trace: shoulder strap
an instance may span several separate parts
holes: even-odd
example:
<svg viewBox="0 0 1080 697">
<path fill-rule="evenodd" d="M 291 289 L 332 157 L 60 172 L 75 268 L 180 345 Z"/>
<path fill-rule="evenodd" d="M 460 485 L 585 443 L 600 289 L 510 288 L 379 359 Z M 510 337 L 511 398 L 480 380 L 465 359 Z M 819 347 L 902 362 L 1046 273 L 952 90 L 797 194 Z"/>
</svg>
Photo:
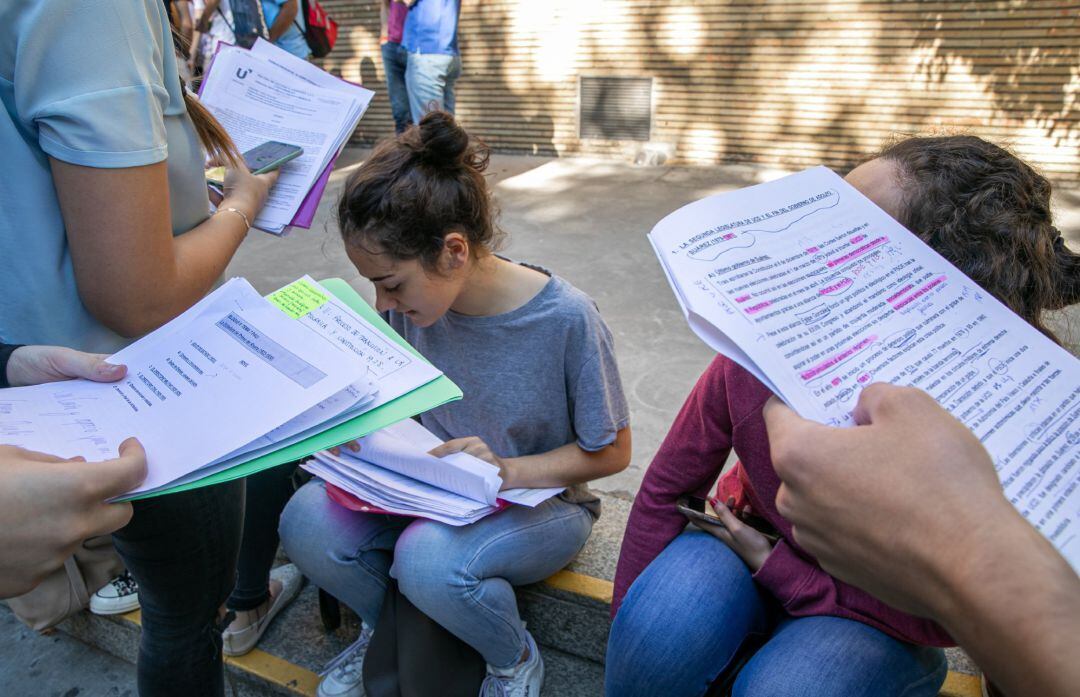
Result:
<svg viewBox="0 0 1080 697">
<path fill-rule="evenodd" d="M 219 14 L 230 30 L 233 33 L 235 41 L 235 30 L 234 26 L 228 19 L 224 13 L 222 12 L 220 4 L 216 8 L 216 12 Z"/>
</svg>

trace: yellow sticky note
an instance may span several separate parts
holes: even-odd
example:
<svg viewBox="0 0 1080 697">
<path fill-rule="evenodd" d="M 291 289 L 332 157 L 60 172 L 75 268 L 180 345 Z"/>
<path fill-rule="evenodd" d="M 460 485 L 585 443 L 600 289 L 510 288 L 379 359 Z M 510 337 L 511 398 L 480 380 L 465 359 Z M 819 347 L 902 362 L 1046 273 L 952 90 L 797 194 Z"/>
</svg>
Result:
<svg viewBox="0 0 1080 697">
<path fill-rule="evenodd" d="M 306 280 L 300 279 L 268 296 L 268 300 L 293 319 L 297 319 L 320 306 L 328 301 L 327 296 Z"/>
</svg>

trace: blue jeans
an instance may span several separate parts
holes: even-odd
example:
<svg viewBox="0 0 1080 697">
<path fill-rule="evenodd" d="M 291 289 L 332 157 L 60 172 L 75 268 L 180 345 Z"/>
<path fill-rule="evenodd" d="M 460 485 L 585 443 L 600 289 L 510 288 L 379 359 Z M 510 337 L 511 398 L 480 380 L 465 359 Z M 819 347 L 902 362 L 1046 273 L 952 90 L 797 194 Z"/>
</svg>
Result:
<svg viewBox="0 0 1080 697">
<path fill-rule="evenodd" d="M 224 695 L 221 626 L 217 613 L 234 585 L 243 514 L 244 481 L 236 481 L 135 502 L 132 521 L 113 535 L 115 547 L 138 584 L 142 615 L 142 627 L 137 666 L 137 689 L 142 697 L 209 695 Z"/>
<path fill-rule="evenodd" d="M 475 649 L 494 667 L 511 667 L 520 661 L 527 645 L 524 626 L 519 616 L 513 586 L 541 581 L 571 562 L 591 533 L 593 517 L 584 507 L 554 497 L 534 508 L 513 506 L 466 526 L 456 527 L 432 521 L 350 511 L 327 498 L 323 482 L 313 479 L 292 497 L 281 518 L 280 535 L 288 557 L 316 584 L 350 606 L 370 627 L 376 623 L 390 576 L 397 580 L 400 591 L 420 610 Z"/>
<path fill-rule="evenodd" d="M 705 533 L 696 531 L 682 533 L 652 562 L 630 588 L 612 626 L 607 650 L 605 692 L 608 697 L 646 696 L 687 697 L 702 695 L 716 677 L 723 672 L 747 637 L 757 634 L 766 641 L 741 669 L 732 689 L 733 697 L 890 697 L 934 697 L 946 677 L 947 665 L 943 650 L 904 643 L 858 621 L 826 616 L 792 618 L 784 613 L 774 599 L 756 586 L 745 563 L 723 543 Z"/>
<path fill-rule="evenodd" d="M 454 86 L 461 73 L 461 62 L 458 55 L 409 53 L 406 72 L 406 83 L 413 122 L 418 124 L 423 114 L 433 110 L 444 110 L 453 114 L 455 107 L 455 99 Z"/>
<path fill-rule="evenodd" d="M 395 133 L 400 134 L 412 123 L 409 100 L 409 96 L 406 85 L 406 73 L 408 62 L 408 52 L 400 43 L 386 42 L 381 45 L 382 59 L 385 73 L 387 89 L 393 118 L 395 125 Z"/>
</svg>

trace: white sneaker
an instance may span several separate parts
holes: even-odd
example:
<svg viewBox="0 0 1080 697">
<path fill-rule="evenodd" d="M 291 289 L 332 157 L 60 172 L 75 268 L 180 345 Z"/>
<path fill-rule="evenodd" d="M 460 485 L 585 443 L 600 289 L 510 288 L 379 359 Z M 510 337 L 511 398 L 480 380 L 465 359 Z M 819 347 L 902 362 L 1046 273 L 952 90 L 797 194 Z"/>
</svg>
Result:
<svg viewBox="0 0 1080 697">
<path fill-rule="evenodd" d="M 488 674 L 481 686 L 479 697 L 539 697 L 544 678 L 544 664 L 538 648 L 531 634 L 526 632 L 529 648 L 529 658 L 523 663 L 509 669 L 498 669 L 488 665 Z"/>
<path fill-rule="evenodd" d="M 328 664 L 320 674 L 323 678 L 320 682 L 317 689 L 317 697 L 364 697 L 365 693 L 362 681 L 362 672 L 364 659 L 372 634 L 372 630 L 363 624 L 359 639 Z"/>
<path fill-rule="evenodd" d="M 278 581 L 282 587 L 274 598 L 266 614 L 251 624 L 238 630 L 226 629 L 223 633 L 223 653 L 227 656 L 242 656 L 253 650 L 261 637 L 278 613 L 294 599 L 301 589 L 303 577 L 298 568 L 293 564 L 285 564 L 271 570 L 269 579 Z"/>
<path fill-rule="evenodd" d="M 122 614 L 139 608 L 138 585 L 126 569 L 121 575 L 115 578 L 91 596 L 89 609 L 93 613 L 99 615 L 111 615 Z"/>
</svg>

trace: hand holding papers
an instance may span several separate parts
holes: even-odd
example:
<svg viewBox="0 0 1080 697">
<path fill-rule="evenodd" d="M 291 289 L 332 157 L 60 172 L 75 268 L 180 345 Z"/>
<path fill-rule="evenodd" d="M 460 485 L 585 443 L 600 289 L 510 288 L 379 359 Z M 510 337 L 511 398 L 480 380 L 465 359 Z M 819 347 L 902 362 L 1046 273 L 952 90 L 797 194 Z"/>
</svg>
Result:
<svg viewBox="0 0 1080 697">
<path fill-rule="evenodd" d="M 109 384 L 74 381 L 0 391 L 0 443 L 93 460 L 113 458 L 121 441 L 134 434 L 147 447 L 149 478 L 131 495 L 167 493 L 234 479 L 358 437 L 462 395 L 458 389 L 399 338 L 344 283 L 334 284 L 343 299 L 306 277 L 263 299 L 242 279 L 231 280 L 178 318 L 110 358 L 129 367 L 124 382 Z"/>
<path fill-rule="evenodd" d="M 874 381 L 916 386 L 926 391 L 975 433 L 993 457 L 1008 499 L 1080 570 L 1080 362 L 1023 321 L 835 174 L 819 167 L 772 182 L 698 201 L 671 214 L 655 226 L 649 238 L 693 330 L 711 346 L 746 368 L 803 416 L 836 426 L 852 425 L 851 410 L 862 387 Z"/>
<path fill-rule="evenodd" d="M 494 512 L 507 503 L 518 503 L 532 507 L 561 492 L 564 488 L 499 490 L 502 484 L 497 467 L 465 453 L 456 453 L 439 459 L 427 453 L 443 442 L 414 420 L 405 420 L 358 440 L 360 447 L 358 454 L 343 448 L 340 455 L 322 451 L 302 467 L 328 482 L 385 512 L 428 518 L 452 525 L 466 525 Z"/>
<path fill-rule="evenodd" d="M 261 39 L 251 51 L 223 45 L 216 56 L 200 93 L 200 99 L 222 124 L 242 152 L 268 141 L 281 141 L 302 147 L 305 154 L 281 167 L 281 176 L 271 191 L 267 204 L 254 221 L 255 227 L 280 234 L 290 225 L 309 226 L 315 207 L 308 202 L 309 193 L 320 195 L 333 162 L 371 101 L 373 92 L 339 79 Z"/>
</svg>

